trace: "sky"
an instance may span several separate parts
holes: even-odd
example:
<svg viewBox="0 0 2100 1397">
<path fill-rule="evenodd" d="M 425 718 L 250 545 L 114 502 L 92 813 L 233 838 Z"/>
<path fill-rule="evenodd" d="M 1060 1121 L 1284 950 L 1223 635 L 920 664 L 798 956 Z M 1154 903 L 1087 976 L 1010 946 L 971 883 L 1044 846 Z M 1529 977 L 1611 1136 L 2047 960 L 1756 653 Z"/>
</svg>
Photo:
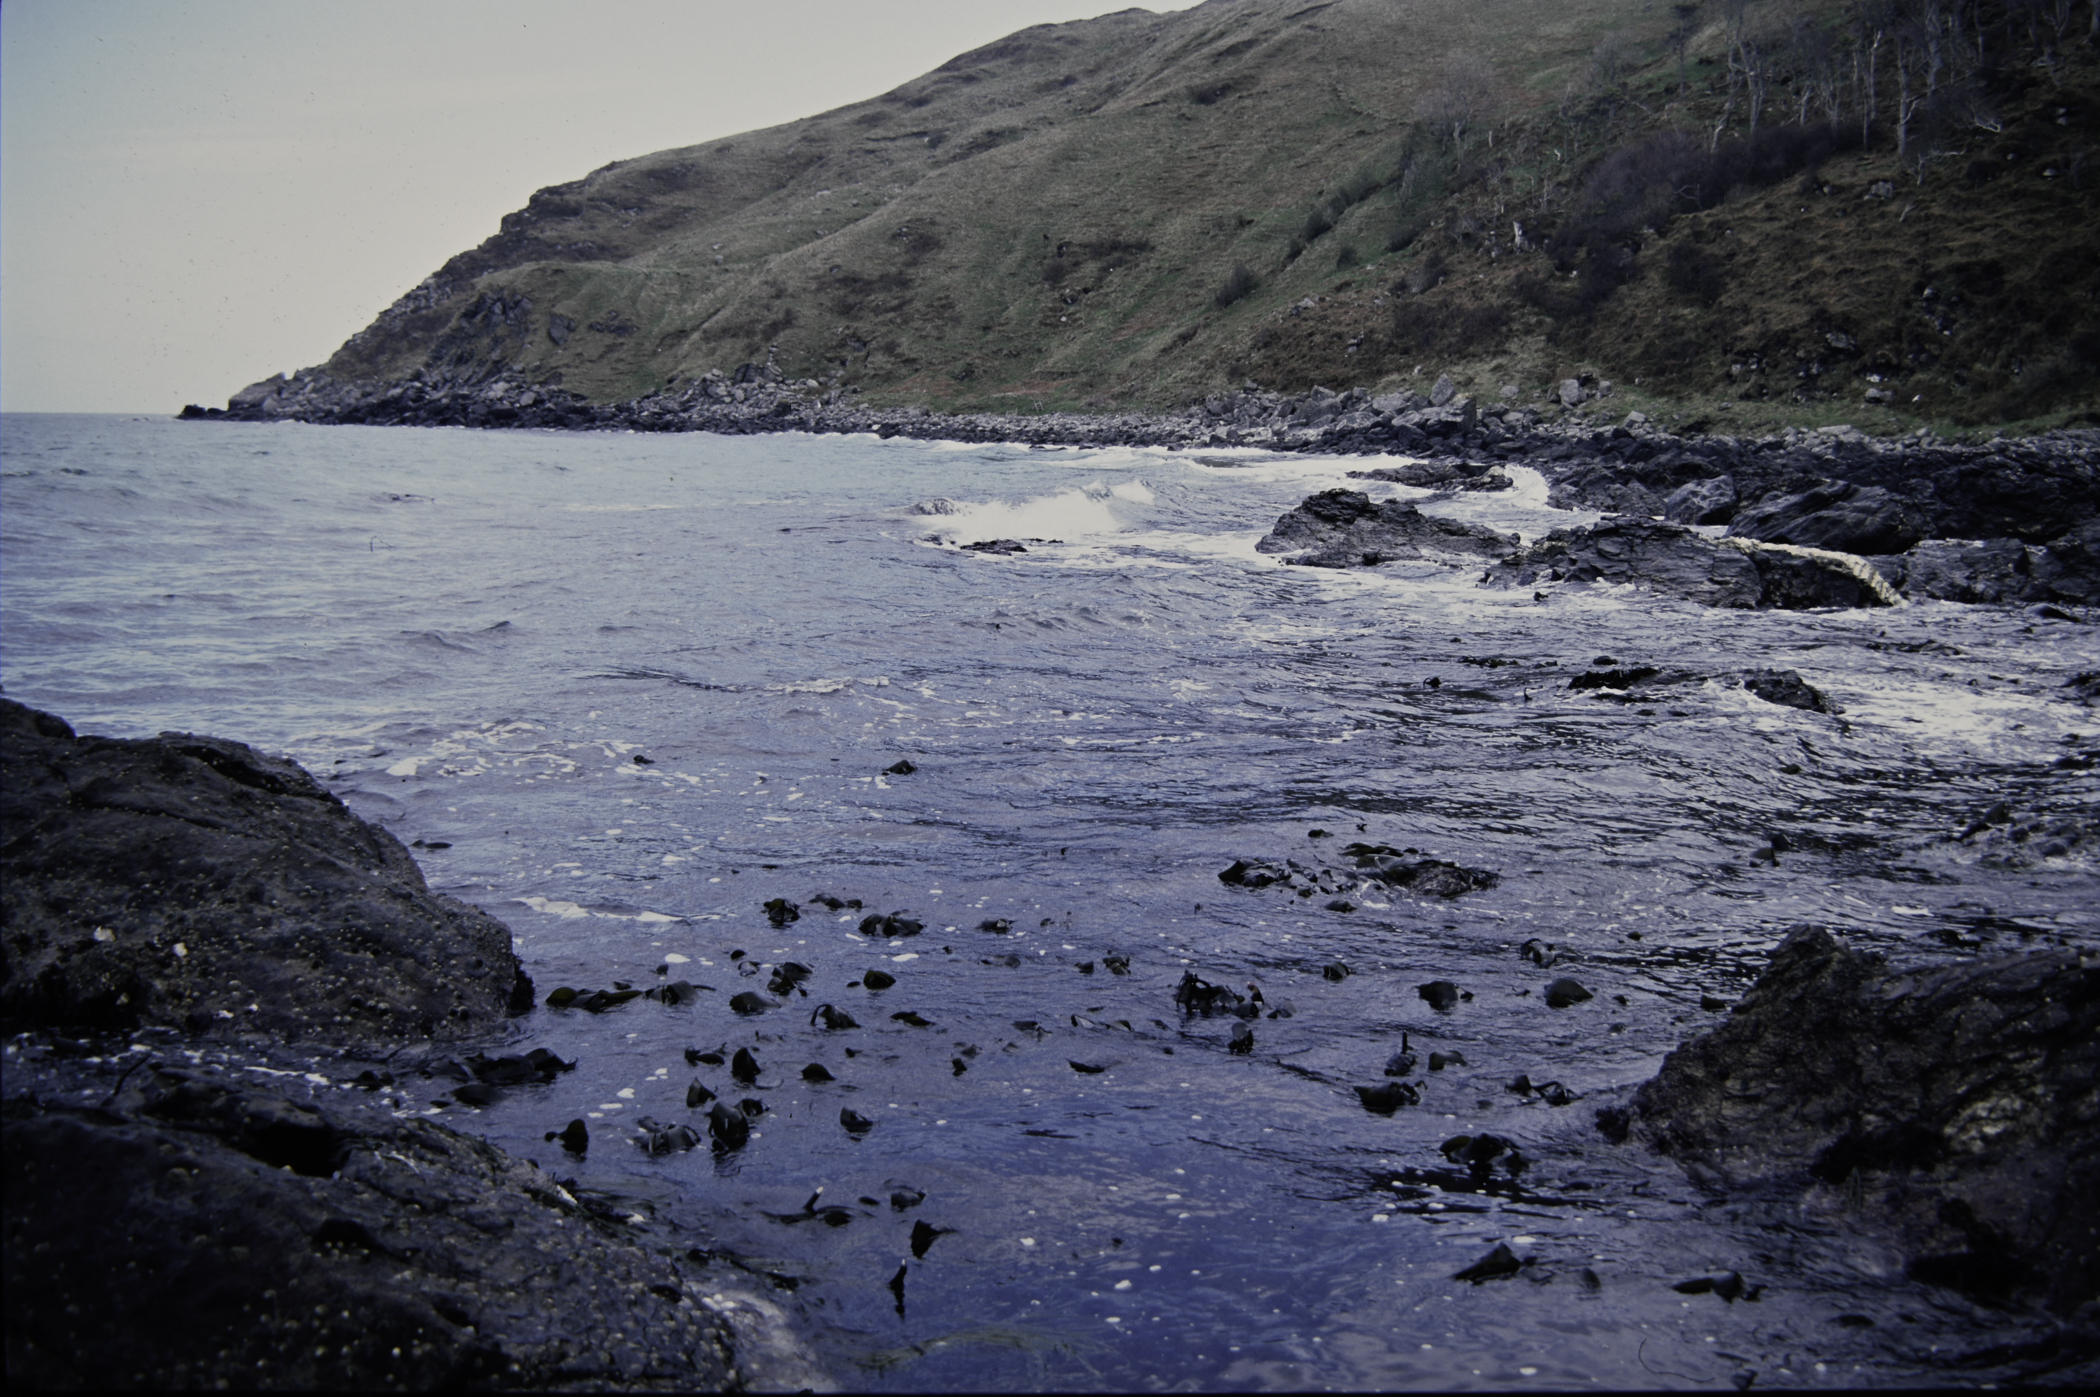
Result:
<svg viewBox="0 0 2100 1397">
<path fill-rule="evenodd" d="M 1015 29 L 1128 8 L 1110 0 L 459 0 L 8 0 L 0 10 L 0 411 L 172 413 L 188 402 L 216 405 L 255 380 L 314 364 L 453 255 L 482 241 L 537 188 L 573 179 L 611 161 L 770 126 L 874 96 Z M 1185 8 L 1193 0 L 1149 0 L 1154 12 Z"/>
</svg>

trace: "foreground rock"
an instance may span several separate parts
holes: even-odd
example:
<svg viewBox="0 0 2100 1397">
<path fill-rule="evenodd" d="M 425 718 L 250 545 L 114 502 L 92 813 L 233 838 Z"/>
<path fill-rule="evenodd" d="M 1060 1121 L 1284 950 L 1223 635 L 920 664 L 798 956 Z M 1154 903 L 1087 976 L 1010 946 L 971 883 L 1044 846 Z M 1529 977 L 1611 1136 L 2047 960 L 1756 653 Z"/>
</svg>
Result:
<svg viewBox="0 0 2100 1397">
<path fill-rule="evenodd" d="M 1519 546 L 1518 536 L 1423 513 L 1410 504 L 1395 502 L 1373 504 L 1363 492 L 1335 489 L 1311 496 L 1279 518 L 1273 530 L 1256 544 L 1257 552 L 1288 555 L 1284 561 L 1309 566 L 1340 568 L 1377 565 L 1395 560 L 1508 557 Z"/>
<path fill-rule="evenodd" d="M 1640 1140 L 1679 1162 L 1696 1181 L 1718 1188 L 1771 1190 L 1801 1198 L 1815 1211 L 1865 1217 L 1896 1237 L 1913 1277 L 1989 1298 L 2033 1293 L 2062 1313 L 2090 1305 L 2100 1293 L 2100 964 L 2066 949 L 1904 971 L 1846 947 L 1821 928 L 1799 927 L 1780 944 L 1766 972 L 1724 1026 L 1679 1048 L 1625 1110 L 1599 1114 L 1607 1135 Z"/>
<path fill-rule="evenodd" d="M 295 1074 L 289 1088 L 186 1063 L 133 1070 L 100 1105 L 60 1105 L 18 1094 L 5 1103 L 6 1362 L 10 1380 L 33 1388 L 545 1389 L 720 1389 L 733 1381 L 722 1301 L 644 1245 L 640 1232 L 612 1210 L 590 1206 L 537 1169 L 425 1119 L 400 1120 L 359 1093 L 335 1093 L 319 1104 Z M 19 1087 L 25 1065 L 10 1057 L 10 1087 Z"/>
<path fill-rule="evenodd" d="M 0 699 L 0 1015 L 10 1022 L 87 1026 L 171 1025 L 193 1033 L 236 1032 L 337 1042 L 461 1037 L 486 1032 L 532 999 L 506 927 L 471 906 L 430 891 L 411 856 L 393 836 L 355 816 L 297 765 L 220 738 L 171 733 L 143 741 L 76 735 L 62 719 Z"/>
</svg>

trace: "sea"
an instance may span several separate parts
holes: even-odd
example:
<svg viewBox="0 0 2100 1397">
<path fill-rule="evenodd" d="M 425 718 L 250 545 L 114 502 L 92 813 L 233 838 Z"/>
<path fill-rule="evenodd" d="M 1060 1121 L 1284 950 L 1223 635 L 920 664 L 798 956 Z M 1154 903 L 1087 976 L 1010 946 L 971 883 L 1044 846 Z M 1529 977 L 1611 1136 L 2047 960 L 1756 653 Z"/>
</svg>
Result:
<svg viewBox="0 0 2100 1397">
<path fill-rule="evenodd" d="M 5 694 L 99 734 L 212 733 L 291 757 L 412 849 L 430 884 L 503 920 L 538 991 L 695 986 L 594 1011 L 540 1006 L 508 1027 L 509 1050 L 549 1047 L 577 1069 L 473 1107 L 411 1072 L 388 1099 L 536 1161 L 725 1294 L 750 1297 L 825 1382 L 860 1390 L 1542 1389 L 1896 1385 L 1990 1380 L 1990 1351 L 2049 1325 L 1906 1280 L 1899 1254 L 1834 1200 L 1719 1197 L 1596 1126 L 1684 1040 L 1719 1024 L 1790 927 L 1810 922 L 1909 962 L 2100 939 L 2090 844 L 2049 852 L 1961 834 L 1990 807 L 2090 819 L 2097 778 L 2057 764 L 2100 728 L 2074 680 L 2100 667 L 2092 629 L 2029 611 L 1938 603 L 1799 613 L 1714 611 L 1630 588 L 1483 588 L 1478 563 L 1305 569 L 1256 550 L 1279 515 L 1316 490 L 1347 487 L 1534 538 L 1596 517 L 1550 508 L 1540 472 L 1514 461 L 1511 490 L 1444 495 L 1351 477 L 1380 460 L 1227 450 L 1053 449 L 834 436 L 507 432 L 13 414 L 0 421 L 0 678 Z M 1493 873 L 1493 887 L 1421 896 L 1366 876 L 1351 844 Z M 754 1107 L 746 1144 L 714 1149 L 690 1085 Z M 1795 670 L 1833 712 L 1770 704 L 1740 685 L 1748 670 Z M 1187 976 L 1258 1002 L 1255 1018 L 1185 1014 Z M 1404 1046 L 1418 1100 L 1381 1114 L 1361 1100 Z M 1642 666 L 1674 681 L 1634 691 L 1569 687 L 1585 672 Z M 698 1126 L 699 1145 L 648 1153 L 642 1121 Z M 1483 1172 L 1447 1157 L 1485 1134 L 1509 1147 Z M 1262 888 L 1220 880 L 1240 860 L 1298 874 Z M 1455 1278 L 1501 1246 L 1520 1263 L 1511 1275 Z M 1733 1270 L 1755 1299 L 1676 1287 Z M 1549 1008 L 1546 985 L 1565 975 L 1593 997 Z M 547 1137 L 581 1119 L 587 1154 Z"/>
</svg>

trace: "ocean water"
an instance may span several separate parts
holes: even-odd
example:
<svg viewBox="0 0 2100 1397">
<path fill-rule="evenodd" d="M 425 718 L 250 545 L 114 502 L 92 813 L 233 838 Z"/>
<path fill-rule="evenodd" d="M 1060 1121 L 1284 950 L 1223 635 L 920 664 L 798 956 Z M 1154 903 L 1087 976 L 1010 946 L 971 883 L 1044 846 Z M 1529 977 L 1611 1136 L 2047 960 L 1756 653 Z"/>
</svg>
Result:
<svg viewBox="0 0 2100 1397">
<path fill-rule="evenodd" d="M 1253 548 L 1281 511 L 1374 461 L 1214 452 L 957 447 L 859 438 L 574 435 L 11 416 L 0 422 L 0 683 L 89 733 L 209 732 L 292 756 L 415 849 L 429 881 L 506 921 L 540 991 L 693 981 L 696 1004 L 534 1011 L 510 1035 L 580 1062 L 576 1071 L 476 1109 L 448 1101 L 449 1080 L 404 1080 L 397 1105 L 487 1137 L 629 1210 L 636 1228 L 727 1288 L 763 1288 L 816 1362 L 847 1388 L 1685 1387 L 1979 1381 L 1945 1362 L 2041 1324 L 1903 1280 L 1899 1258 L 1835 1207 L 1707 1198 L 1664 1160 L 1604 1143 L 1593 1122 L 1748 985 L 1786 928 L 1805 921 L 1916 959 L 2097 939 L 2091 860 L 1957 842 L 1982 809 L 2091 814 L 2096 777 L 2051 765 L 2100 725 L 2065 682 L 2100 665 L 2090 630 L 2020 612 L 1928 602 L 1879 611 L 1727 614 L 1625 590 L 1484 591 L 1475 568 L 1411 563 L 1352 573 L 1286 567 Z M 1498 873 L 1497 887 L 1447 900 L 1362 883 L 1338 847 L 1359 839 Z M 706 1123 L 684 1104 L 689 1082 L 764 1105 L 744 1148 L 644 1154 L 634 1121 Z M 1586 518 L 1545 507 L 1543 481 L 1520 467 L 1515 491 L 1454 499 L 1377 483 L 1362 488 L 1531 536 Z M 1250 1052 L 1229 1051 L 1232 1018 L 1184 1018 L 1174 991 L 1187 972 L 1265 999 Z M 1566 688 L 1602 656 L 1695 676 L 1635 705 Z M 1405 1036 L 1416 1054 L 1458 1053 L 1390 1117 L 1359 1104 Z M 1448 1138 L 1487 1131 L 1514 1141 L 1527 1167 L 1479 1181 L 1438 1152 Z M 1778 708 L 1737 686 L 1745 668 L 1796 669 L 1844 711 Z M 1330 870 L 1327 892 L 1225 886 L 1217 875 L 1241 857 Z M 1766 1289 L 1754 1304 L 1670 1288 L 1727 1269 Z M 1452 1277 L 1502 1243 L 1531 1265 L 1478 1286 Z M 685 1054 L 742 1047 L 761 1065 L 755 1084 Z M 924 926 L 915 936 L 859 931 L 864 916 L 898 911 Z M 544 1137 L 576 1117 L 592 1134 L 580 1160 Z M 1542 1002 L 1560 974 L 1596 992 L 1566 1010 Z M 1440 1012 L 1416 988 L 1444 978 L 1471 996 Z M 809 968 L 800 988 L 767 992 L 785 962 Z M 727 1001 L 748 990 L 779 1006 L 743 1017 Z M 1519 953 L 1535 938 L 1565 958 L 1547 970 Z M 960 546 L 1006 537 L 1027 551 L 998 557 Z M 833 1032 L 812 1017 L 826 1003 L 861 1025 Z"/>
</svg>

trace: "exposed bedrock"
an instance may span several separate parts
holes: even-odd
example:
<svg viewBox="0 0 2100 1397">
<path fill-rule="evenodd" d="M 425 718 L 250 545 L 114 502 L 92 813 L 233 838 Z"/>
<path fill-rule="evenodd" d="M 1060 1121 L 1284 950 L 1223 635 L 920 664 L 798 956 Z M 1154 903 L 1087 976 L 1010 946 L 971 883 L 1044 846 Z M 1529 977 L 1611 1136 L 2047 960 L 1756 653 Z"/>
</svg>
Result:
<svg viewBox="0 0 2100 1397">
<path fill-rule="evenodd" d="M 130 1074 L 101 1106 L 61 1106 L 18 1095 L 5 1104 L 6 1367 L 11 1381 L 33 1388 L 573 1389 L 719 1389 L 731 1383 L 727 1327 L 674 1262 L 651 1252 L 622 1217 L 593 1209 L 536 1169 L 426 1119 L 401 1120 L 356 1092 L 320 1108 L 280 1087 L 165 1064 Z"/>
<path fill-rule="evenodd" d="M 1908 597 L 1980 604 L 2059 602 L 2077 605 L 2100 604 L 2100 521 L 2089 521 L 2041 546 L 2010 538 L 1986 540 L 1930 539 L 1919 543 L 1905 554 L 1872 560 Z"/>
<path fill-rule="evenodd" d="M 1410 504 L 1395 502 L 1373 504 L 1363 492 L 1336 489 L 1314 494 L 1280 517 L 1272 531 L 1255 545 L 1260 552 L 1287 555 L 1285 562 L 1338 569 L 1405 559 L 1502 558 L 1517 550 L 1518 536 L 1423 513 Z"/>
<path fill-rule="evenodd" d="M 1590 526 L 1557 530 L 1490 568 L 1482 580 L 1498 588 L 1537 587 L 1558 583 L 1633 584 L 1708 606 L 1735 609 L 1797 609 L 1880 605 L 1891 599 L 1885 583 L 1861 561 L 1826 553 L 1800 552 L 1719 542 L 1686 526 L 1623 516 Z"/>
<path fill-rule="evenodd" d="M 1683 1044 L 1624 1109 L 1599 1113 L 1606 1135 L 1643 1143 L 1677 1161 L 1697 1183 L 1731 1191 L 1769 1191 L 1850 1227 L 1867 1221 L 1898 1244 L 1911 1276 L 1989 1299 L 2031 1294 L 2063 1313 L 2091 1306 L 2100 1294 L 2100 960 L 2066 949 L 1904 969 L 1847 947 L 1822 928 L 1802 926 L 1781 941 L 1767 970 L 1721 1028 Z"/>
<path fill-rule="evenodd" d="M 463 902 L 431 892 L 409 853 L 389 833 L 358 818 L 295 764 L 224 739 L 173 732 L 141 741 L 76 735 L 58 718 L 0 699 L 0 1017 L 13 1022 L 87 1026 L 170 1025 L 192 1033 L 232 1032 L 339 1042 L 461 1037 L 486 1032 L 512 1010 L 530 1007 L 531 993 L 503 924 Z"/>
<path fill-rule="evenodd" d="M 1839 480 L 1798 494 L 1784 496 L 1734 513 L 1728 535 L 1776 543 L 1861 554 L 1901 553 L 1925 537 L 1926 521 L 1923 510 L 1879 487 L 1861 487 Z"/>
</svg>

